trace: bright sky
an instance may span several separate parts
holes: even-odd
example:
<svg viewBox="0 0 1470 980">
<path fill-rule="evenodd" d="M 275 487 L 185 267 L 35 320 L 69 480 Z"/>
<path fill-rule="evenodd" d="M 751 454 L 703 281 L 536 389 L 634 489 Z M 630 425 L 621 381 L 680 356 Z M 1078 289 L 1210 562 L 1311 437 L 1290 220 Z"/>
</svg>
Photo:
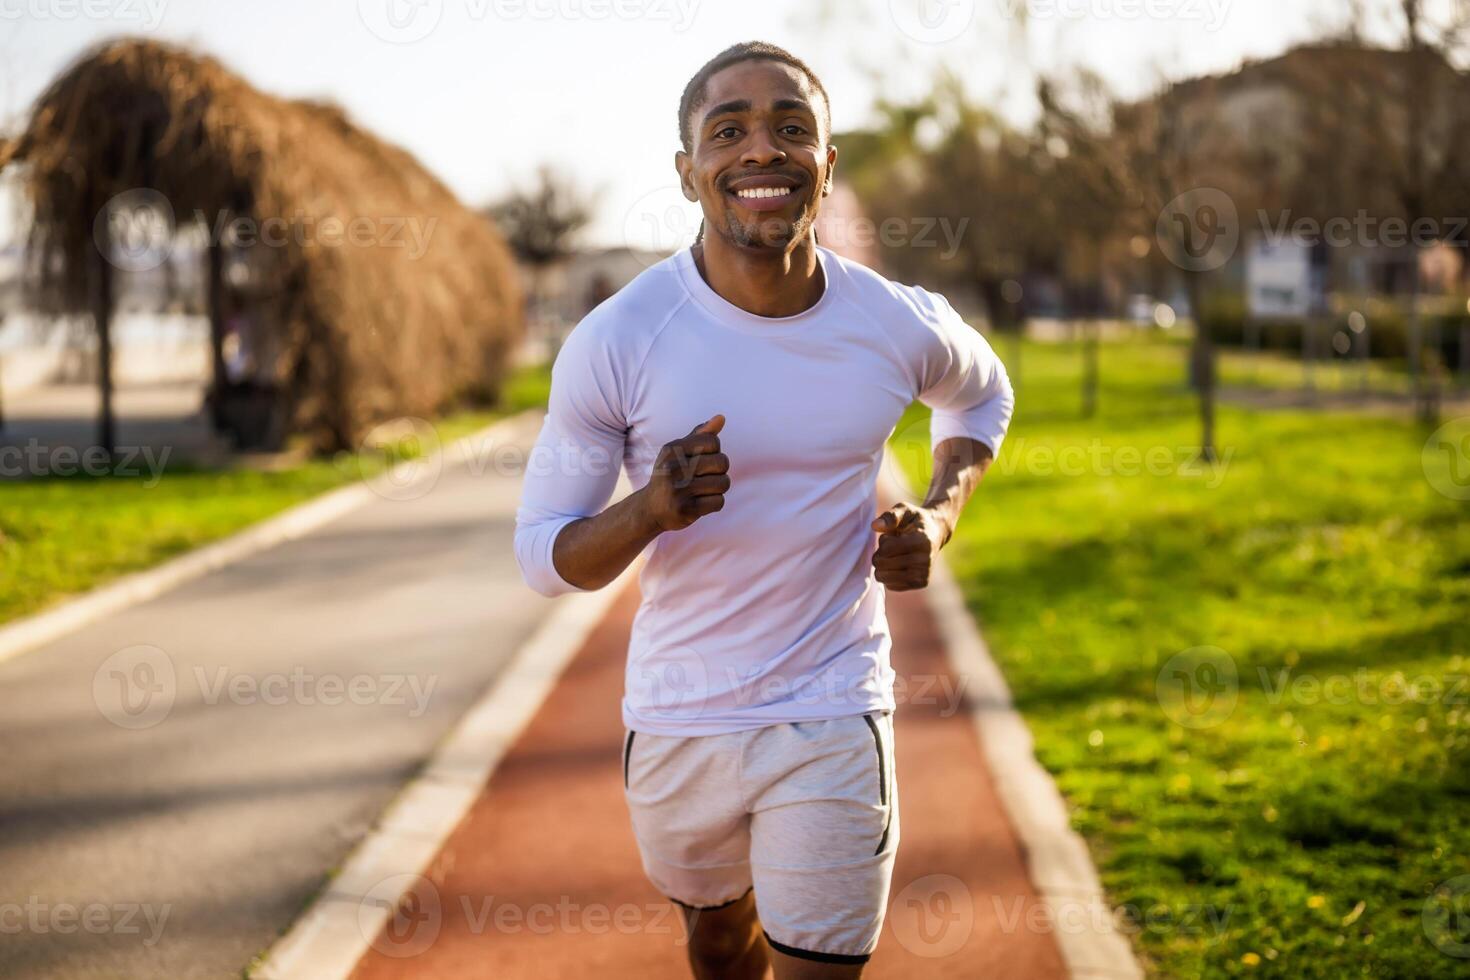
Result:
<svg viewBox="0 0 1470 980">
<path fill-rule="evenodd" d="M 657 231 L 641 228 L 651 207 L 678 206 L 673 186 L 677 99 L 687 78 L 711 55 L 738 40 L 766 39 L 790 48 L 814 65 L 833 97 L 836 129 L 864 124 L 876 96 L 917 95 L 937 64 L 958 65 L 972 88 L 1019 112 L 1030 85 L 1022 65 L 1084 64 L 1100 72 L 1124 92 L 1140 92 L 1157 78 L 1225 70 L 1247 57 L 1270 56 L 1334 23 L 1345 4 L 1331 0 L 811 0 L 804 4 L 749 0 L 44 0 L 0 0 L 0 120 L 14 124 L 57 72 L 105 37 L 138 34 L 187 43 L 215 55 L 258 87 L 278 94 L 331 98 L 375 132 L 410 149 L 469 203 L 480 204 L 529 179 L 542 162 L 561 168 L 594 194 L 599 214 L 588 239 L 596 244 L 659 244 Z M 0 242 L 9 237 L 0 207 Z"/>
</svg>

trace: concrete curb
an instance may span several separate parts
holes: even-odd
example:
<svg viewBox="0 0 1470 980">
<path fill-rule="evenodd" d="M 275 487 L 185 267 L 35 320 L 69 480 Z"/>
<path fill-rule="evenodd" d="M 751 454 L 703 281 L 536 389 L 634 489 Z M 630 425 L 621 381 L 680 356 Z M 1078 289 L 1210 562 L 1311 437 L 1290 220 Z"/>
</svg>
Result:
<svg viewBox="0 0 1470 980">
<path fill-rule="evenodd" d="M 340 980 L 349 976 L 409 892 L 426 886 L 422 875 L 484 789 L 491 774 L 545 700 L 568 663 L 644 563 L 641 555 L 612 583 L 598 591 L 565 595 L 488 691 L 436 751 L 427 768 L 407 786 L 349 858 L 340 874 L 248 975 L 255 980 Z"/>
<path fill-rule="evenodd" d="M 1141 980 L 1145 976 L 1126 937 L 1114 930 L 1110 908 L 1084 840 L 1071 828 L 1066 805 L 1050 774 L 1035 759 L 1032 735 L 1013 704 L 1010 690 L 966 605 L 958 583 L 942 556 L 933 568 L 925 593 L 954 671 L 979 695 L 970 710 L 996 789 L 1024 849 L 1029 876 L 1049 914 L 1055 939 L 1071 976 L 1084 980 L 1099 978 Z M 890 453 L 885 455 L 884 474 L 901 499 L 914 500 L 905 475 Z"/>
<path fill-rule="evenodd" d="M 296 506 L 230 536 L 143 571 L 129 574 L 51 609 L 19 619 L 0 628 L 0 663 L 40 646 L 110 614 L 148 600 L 189 581 L 287 541 L 301 537 L 377 498 L 403 499 L 414 493 L 427 492 L 447 463 L 453 465 L 475 456 L 475 447 L 541 417 L 541 409 L 529 409 L 498 421 L 423 459 L 406 461 L 373 479 L 343 486 Z"/>
</svg>

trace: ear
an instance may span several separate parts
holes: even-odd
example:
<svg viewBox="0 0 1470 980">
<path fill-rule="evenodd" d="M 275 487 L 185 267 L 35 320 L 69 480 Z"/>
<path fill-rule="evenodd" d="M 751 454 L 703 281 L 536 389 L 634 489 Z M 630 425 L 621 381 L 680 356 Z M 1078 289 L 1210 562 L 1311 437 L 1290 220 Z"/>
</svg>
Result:
<svg viewBox="0 0 1470 980">
<path fill-rule="evenodd" d="M 827 159 L 826 176 L 822 192 L 822 196 L 827 196 L 831 194 L 833 187 L 834 174 L 838 155 L 838 151 L 835 145 L 829 144 L 827 148 Z"/>
<path fill-rule="evenodd" d="M 693 164 L 691 154 L 681 149 L 675 153 L 675 167 L 679 176 L 681 189 L 686 199 L 692 202 L 698 202 L 698 195 L 693 183 L 692 172 Z"/>
</svg>

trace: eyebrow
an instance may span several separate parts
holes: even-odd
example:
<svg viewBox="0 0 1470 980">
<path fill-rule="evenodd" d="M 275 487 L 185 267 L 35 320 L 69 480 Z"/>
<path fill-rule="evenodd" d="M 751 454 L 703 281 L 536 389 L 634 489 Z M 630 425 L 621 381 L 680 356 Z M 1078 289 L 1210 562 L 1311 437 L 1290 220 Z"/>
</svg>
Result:
<svg viewBox="0 0 1470 980">
<path fill-rule="evenodd" d="M 713 107 L 706 113 L 703 123 L 707 124 L 714 118 L 721 115 L 751 111 L 752 107 L 751 101 L 744 99 L 726 101 Z M 798 110 L 807 112 L 815 118 L 815 112 L 806 100 L 786 98 L 776 100 L 773 104 L 774 110 Z"/>
<path fill-rule="evenodd" d="M 707 123 L 714 117 L 725 114 L 749 111 L 752 107 L 752 103 L 748 100 L 741 99 L 724 102 L 713 107 L 707 112 L 703 121 Z"/>
<path fill-rule="evenodd" d="M 815 116 L 815 113 L 811 106 L 805 100 L 797 99 L 781 99 L 773 102 L 773 108 L 780 110 L 800 110 L 805 111 Z"/>
</svg>

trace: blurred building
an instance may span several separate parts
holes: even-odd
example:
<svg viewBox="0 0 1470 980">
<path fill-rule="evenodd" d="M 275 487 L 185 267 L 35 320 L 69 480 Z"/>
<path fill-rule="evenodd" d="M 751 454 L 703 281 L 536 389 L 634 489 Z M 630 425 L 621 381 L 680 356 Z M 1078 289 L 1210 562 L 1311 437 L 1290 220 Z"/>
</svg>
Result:
<svg viewBox="0 0 1470 980">
<path fill-rule="evenodd" d="M 526 339 L 517 357 L 530 362 L 551 360 L 568 332 L 592 309 L 624 286 L 639 274 L 666 257 L 663 253 L 625 247 L 577 250 L 562 259 L 533 267 L 524 262 L 518 263 L 526 302 Z"/>
<path fill-rule="evenodd" d="M 1470 215 L 1470 79 L 1434 49 L 1390 50 L 1348 41 L 1300 46 L 1278 57 L 1245 64 L 1232 73 L 1181 82 L 1160 96 L 1174 103 L 1189 130 L 1210 133 L 1211 152 L 1227 144 L 1242 171 L 1229 192 L 1238 210 L 1242 241 L 1223 276 L 1260 302 L 1264 311 L 1321 310 L 1332 292 L 1402 296 L 1418 289 L 1433 292 L 1463 292 L 1470 232 L 1456 215 Z M 1407 235 L 1415 218 L 1430 219 L 1416 247 Z"/>
</svg>

